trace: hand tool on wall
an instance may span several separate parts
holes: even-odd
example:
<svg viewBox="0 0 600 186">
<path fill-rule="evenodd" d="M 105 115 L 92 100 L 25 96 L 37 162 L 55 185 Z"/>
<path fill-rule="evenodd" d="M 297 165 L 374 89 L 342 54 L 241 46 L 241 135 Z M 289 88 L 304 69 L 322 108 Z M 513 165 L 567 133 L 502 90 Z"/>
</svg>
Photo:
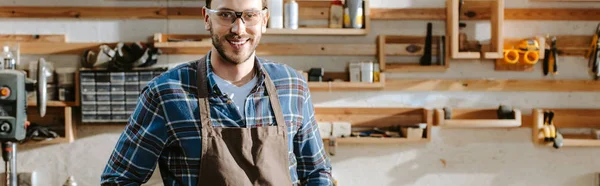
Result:
<svg viewBox="0 0 600 186">
<path fill-rule="evenodd" d="M 551 38 L 551 43 L 550 48 L 545 49 L 545 56 L 543 66 L 544 74 L 545 76 L 552 72 L 552 74 L 556 74 L 558 73 L 557 70 L 558 66 L 557 65 L 558 61 L 557 60 L 557 51 L 556 42 L 557 40 L 555 36 Z"/>
<path fill-rule="evenodd" d="M 588 51 L 586 55 L 589 61 L 589 68 L 590 68 L 595 80 L 598 80 L 600 77 L 600 39 L 599 41 L 600 33 L 600 24 L 598 24 L 596 31 L 593 37 L 592 42 Z"/>
<path fill-rule="evenodd" d="M 420 60 L 420 65 L 432 65 L 432 23 L 428 23 L 427 26 L 427 34 L 425 40 L 425 44 L 424 51 L 423 55 Z"/>
<path fill-rule="evenodd" d="M 440 40 L 438 48 L 438 65 L 445 66 L 445 55 L 446 57 L 445 48 L 446 50 L 445 41 L 445 36 L 440 36 Z"/>
</svg>

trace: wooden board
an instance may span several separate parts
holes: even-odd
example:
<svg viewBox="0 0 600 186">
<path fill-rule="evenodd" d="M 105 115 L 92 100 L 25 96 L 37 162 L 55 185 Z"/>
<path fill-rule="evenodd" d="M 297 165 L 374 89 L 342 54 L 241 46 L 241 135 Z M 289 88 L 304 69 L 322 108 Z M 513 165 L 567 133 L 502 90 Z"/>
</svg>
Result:
<svg viewBox="0 0 600 186">
<path fill-rule="evenodd" d="M 202 20 L 201 12 L 202 12 L 200 7 L 171 7 L 167 8 L 161 7 L 63 7 L 51 6 L 46 7 L 34 6 L 4 6 L 0 8 L 0 17 L 5 18 L 65 18 L 88 19 L 164 19 L 168 18 L 177 19 L 195 19 Z"/>
<path fill-rule="evenodd" d="M 299 28 L 297 29 L 267 29 L 267 31 L 263 34 L 268 35 L 337 35 L 341 36 L 348 35 L 365 35 L 369 32 L 365 29 L 339 28 Z"/>
<path fill-rule="evenodd" d="M 337 138 L 336 141 L 339 144 L 399 144 L 406 143 L 425 142 L 429 142 L 430 140 L 426 138 L 415 138 L 411 139 L 403 138 L 385 138 L 363 137 L 347 137 L 345 138 Z M 326 142 L 330 142 L 328 138 L 324 138 L 325 143 Z"/>
<path fill-rule="evenodd" d="M 517 109 L 513 109 L 515 119 L 498 119 L 496 112 L 496 109 L 452 109 L 451 114 L 451 119 L 445 119 L 444 115 L 444 111 L 441 109 L 435 109 L 436 119 L 436 125 L 443 127 L 460 128 L 497 128 L 516 127 L 520 127 L 522 123 L 521 115 L 521 111 Z"/>
<path fill-rule="evenodd" d="M 387 79 L 384 91 L 532 91 L 555 92 L 596 92 L 600 91 L 600 81 L 588 80 L 495 80 L 473 79 L 454 80 L 450 79 L 439 80 L 429 79 Z"/>
<path fill-rule="evenodd" d="M 385 77 L 385 73 L 380 73 L 380 81 L 371 83 L 367 82 L 347 82 L 347 73 L 343 81 L 316 82 L 308 82 L 309 87 L 311 91 L 338 91 L 373 90 L 380 90 L 384 88 L 386 79 Z"/>
<path fill-rule="evenodd" d="M 16 34 L 0 34 L 0 41 L 2 42 L 6 41 L 15 42 L 55 42 L 62 43 L 66 42 L 66 38 L 64 34 L 60 34 L 42 35 Z"/>
<path fill-rule="evenodd" d="M 445 72 L 448 68 L 447 66 L 435 65 L 428 66 L 424 66 L 416 64 L 401 64 L 387 63 L 385 69 L 386 67 L 386 72 L 392 72 L 390 73 L 399 72 Z"/>
<path fill-rule="evenodd" d="M 428 123 L 428 117 L 429 111 L 421 108 L 378 108 L 356 107 L 346 107 L 342 108 L 330 107 L 315 107 L 315 116 L 318 121 L 346 121 L 351 123 L 353 127 L 382 127 L 394 125 L 416 125 L 420 123 Z"/>
<path fill-rule="evenodd" d="M 586 21 L 600 20 L 600 10 L 592 8 L 504 8 L 504 20 L 573 20 L 588 20 Z M 376 20 L 443 20 L 447 19 L 446 10 L 445 8 L 401 8 L 397 9 L 381 8 L 373 8 L 371 11 L 371 19 Z M 475 17 L 468 17 L 465 15 L 461 15 L 461 20 L 489 20 L 491 16 L 489 9 L 483 8 L 473 8 L 465 10 L 475 12 Z"/>
</svg>

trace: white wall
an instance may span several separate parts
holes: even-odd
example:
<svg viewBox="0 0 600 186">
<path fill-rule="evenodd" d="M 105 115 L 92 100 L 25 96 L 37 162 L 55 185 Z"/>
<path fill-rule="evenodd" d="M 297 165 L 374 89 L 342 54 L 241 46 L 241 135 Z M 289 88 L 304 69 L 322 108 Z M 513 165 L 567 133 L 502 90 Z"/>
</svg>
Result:
<svg viewBox="0 0 600 186">
<path fill-rule="evenodd" d="M 433 128 L 433 141 L 426 144 L 373 145 L 346 145 L 338 148 L 337 155 L 332 157 L 334 175 L 343 186 L 364 185 L 410 185 L 503 186 L 508 185 L 589 186 L 594 183 L 595 173 L 600 172 L 600 160 L 596 158 L 600 148 L 566 148 L 558 150 L 535 147 L 530 140 L 531 129 L 488 129 L 474 130 Z M 597 108 L 600 101 L 600 94 L 571 92 L 556 93 L 546 92 L 323 92 L 313 92 L 315 106 L 400 107 L 404 106 L 427 107 L 495 107 L 502 102 L 523 109 L 524 114 L 529 114 L 532 107 L 552 107 Z M 21 148 L 18 154 L 18 171 L 37 171 L 40 185 L 54 186 L 62 184 L 69 175 L 74 175 L 80 185 L 98 185 L 100 175 L 123 126 L 106 127 L 88 126 L 79 126 L 75 143 L 36 147 Z M 58 19 L 54 20 L 18 19 L 1 19 L 0 34 L 66 34 L 69 42 L 93 42 L 144 41 L 156 32 L 181 33 L 203 33 L 203 22 L 199 20 L 80 20 Z M 580 57 L 561 57 L 559 66 L 560 74 L 555 77 L 543 77 L 539 63 L 534 72 L 494 72 L 492 61 L 451 61 L 451 67 L 446 73 L 415 73 L 389 74 L 390 78 L 431 78 L 562 79 L 590 79 L 585 73 L 587 61 Z M 264 36 L 264 42 L 348 43 L 374 43 L 377 34 L 425 35 L 426 21 L 373 21 L 372 31 L 368 36 L 338 37 Z M 505 21 L 505 37 L 526 37 L 541 34 L 592 34 L 598 22 L 574 21 Z M 51 6 L 202 6 L 201 2 L 127 1 L 71 0 L 31 0 L 27 1 L 1 0 L 0 6 L 24 5 Z M 338 56 L 332 57 L 295 57 L 267 56 L 277 61 L 287 63 L 304 71 L 313 66 L 322 66 L 331 71 L 341 71 L 353 57 Z M 445 0 L 371 0 L 372 7 L 445 7 Z M 506 0 L 506 7 L 587 7 L 600 8 L 600 3 L 533 3 L 526 0 Z M 42 56 L 59 66 L 77 66 L 78 56 L 68 55 L 38 56 L 23 56 L 23 64 Z M 170 66 L 199 57 L 192 55 L 160 56 L 160 65 Z M 486 39 L 489 24 L 478 25 L 477 39 Z M 434 34 L 444 34 L 445 26 L 444 21 L 433 21 Z M 162 185 L 158 170 L 148 185 Z M 360 57 L 360 59 L 374 59 L 374 57 Z"/>
</svg>

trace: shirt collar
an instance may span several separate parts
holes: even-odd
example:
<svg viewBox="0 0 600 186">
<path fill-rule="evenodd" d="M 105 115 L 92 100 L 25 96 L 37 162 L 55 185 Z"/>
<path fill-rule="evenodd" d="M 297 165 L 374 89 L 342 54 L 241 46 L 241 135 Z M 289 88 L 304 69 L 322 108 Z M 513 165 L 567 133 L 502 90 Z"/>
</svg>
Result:
<svg viewBox="0 0 600 186">
<path fill-rule="evenodd" d="M 213 51 L 209 51 L 206 56 L 206 63 L 207 75 L 209 86 L 209 95 L 218 96 L 216 95 L 222 96 L 223 94 L 218 87 L 214 78 L 215 75 L 211 63 L 211 52 Z M 262 60 L 259 58 L 255 56 L 255 64 L 254 66 L 258 69 L 257 72 L 257 83 L 251 92 L 253 92 L 257 91 L 259 87 L 262 87 L 265 79 L 265 71 L 262 65 Z"/>
</svg>

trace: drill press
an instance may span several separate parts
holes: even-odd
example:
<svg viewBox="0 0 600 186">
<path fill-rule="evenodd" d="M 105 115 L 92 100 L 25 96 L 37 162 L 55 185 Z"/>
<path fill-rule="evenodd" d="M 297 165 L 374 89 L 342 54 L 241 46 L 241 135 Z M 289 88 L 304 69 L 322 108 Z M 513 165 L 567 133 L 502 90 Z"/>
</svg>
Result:
<svg viewBox="0 0 600 186">
<path fill-rule="evenodd" d="M 47 72 L 45 59 L 41 58 L 38 61 L 37 82 L 26 78 L 26 73 L 22 71 L 14 69 L 14 65 L 11 69 L 0 70 L 0 142 L 2 142 L 2 156 L 5 162 L 6 182 L 6 186 L 17 186 L 16 156 L 16 142 L 23 140 L 26 136 L 26 127 L 25 123 L 27 119 L 26 115 L 27 101 L 27 91 L 36 91 L 38 111 L 42 117 L 45 115 L 46 105 L 46 92 L 47 88 L 46 73 Z"/>
</svg>

